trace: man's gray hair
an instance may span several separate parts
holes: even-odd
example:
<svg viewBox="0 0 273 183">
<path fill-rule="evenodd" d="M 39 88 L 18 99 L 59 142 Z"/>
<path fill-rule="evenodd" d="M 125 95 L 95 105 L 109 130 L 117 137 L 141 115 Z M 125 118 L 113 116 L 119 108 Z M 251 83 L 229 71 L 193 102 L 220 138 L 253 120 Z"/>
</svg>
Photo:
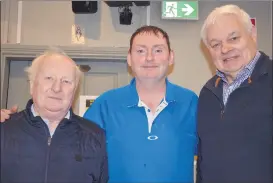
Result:
<svg viewBox="0 0 273 183">
<path fill-rule="evenodd" d="M 43 62 L 45 58 L 54 55 L 60 55 L 65 57 L 69 59 L 73 62 L 75 63 L 76 77 L 76 82 L 77 86 L 80 85 L 83 75 L 82 71 L 80 69 L 76 64 L 74 60 L 69 57 L 66 53 L 59 48 L 55 47 L 51 47 L 51 48 L 45 51 L 44 53 L 37 57 L 33 60 L 31 65 L 30 66 L 25 68 L 25 72 L 28 74 L 28 78 L 30 82 L 32 82 L 34 81 L 38 71 L 39 71 L 40 67 Z"/>
<path fill-rule="evenodd" d="M 253 26 L 248 13 L 247 13 L 242 9 L 235 5 L 229 4 L 231 5 L 226 5 L 219 7 L 215 8 L 208 16 L 203 25 L 201 29 L 201 35 L 202 41 L 206 44 L 204 45 L 208 45 L 207 40 L 207 29 L 210 25 L 214 24 L 217 18 L 223 15 L 228 15 L 226 14 L 234 15 L 243 23 L 247 31 L 251 32 Z"/>
</svg>

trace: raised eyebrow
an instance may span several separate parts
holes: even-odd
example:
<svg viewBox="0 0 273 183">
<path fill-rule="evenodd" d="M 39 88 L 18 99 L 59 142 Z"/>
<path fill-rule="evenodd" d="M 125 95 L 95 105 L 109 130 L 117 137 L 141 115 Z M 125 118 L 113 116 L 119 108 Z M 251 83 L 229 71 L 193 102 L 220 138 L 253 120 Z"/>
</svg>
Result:
<svg viewBox="0 0 273 183">
<path fill-rule="evenodd" d="M 238 33 L 234 31 L 230 33 L 229 32 L 228 37 L 229 37 L 233 36 L 237 34 Z M 212 42 L 220 42 L 220 41 L 216 39 L 213 39 L 209 41 L 210 45 Z"/>
<path fill-rule="evenodd" d="M 216 39 L 212 39 L 212 41 L 211 39 L 209 43 L 211 44 L 215 42 L 217 43 L 222 42 Z"/>
<path fill-rule="evenodd" d="M 165 47 L 165 45 L 163 44 L 155 44 L 157 45 L 153 45 L 153 47 Z M 147 48 L 147 46 L 143 45 L 138 45 L 140 44 L 136 45 L 138 47 Z"/>
<path fill-rule="evenodd" d="M 137 47 L 148 48 L 144 45 L 142 45 L 136 44 L 138 45 L 134 45 Z"/>
<path fill-rule="evenodd" d="M 63 80 L 74 81 L 74 79 L 66 77 L 65 75 L 64 77 L 60 78 Z"/>
<path fill-rule="evenodd" d="M 237 34 L 234 30 L 234 32 L 232 32 L 227 36 L 230 37 L 236 35 Z"/>
<path fill-rule="evenodd" d="M 157 44 L 152 47 L 165 47 L 163 48 L 167 47 L 163 44 Z"/>
</svg>

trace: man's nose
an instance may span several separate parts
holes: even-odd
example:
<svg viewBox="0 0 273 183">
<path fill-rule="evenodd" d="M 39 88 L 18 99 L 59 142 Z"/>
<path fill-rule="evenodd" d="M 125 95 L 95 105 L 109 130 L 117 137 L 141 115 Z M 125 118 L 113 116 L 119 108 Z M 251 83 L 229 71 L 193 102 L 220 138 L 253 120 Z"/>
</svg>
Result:
<svg viewBox="0 0 273 183">
<path fill-rule="evenodd" d="M 148 51 L 146 59 L 147 62 L 149 62 L 153 61 L 153 55 L 152 51 Z"/>
<path fill-rule="evenodd" d="M 56 93 L 61 91 L 61 81 L 56 79 L 57 80 L 54 80 L 52 87 L 52 91 L 56 92 Z"/>
<path fill-rule="evenodd" d="M 222 43 L 221 47 L 221 51 L 223 54 L 228 53 L 231 49 L 232 51 L 232 46 L 230 44 L 226 43 Z"/>
</svg>

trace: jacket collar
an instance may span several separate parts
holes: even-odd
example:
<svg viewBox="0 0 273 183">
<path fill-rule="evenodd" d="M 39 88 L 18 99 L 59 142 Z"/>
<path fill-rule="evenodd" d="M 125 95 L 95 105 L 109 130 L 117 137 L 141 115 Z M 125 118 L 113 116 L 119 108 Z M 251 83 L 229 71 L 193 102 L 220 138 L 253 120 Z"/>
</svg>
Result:
<svg viewBox="0 0 273 183">
<path fill-rule="evenodd" d="M 246 84 L 250 84 L 253 82 L 251 81 L 256 81 L 260 76 L 268 73 L 268 66 L 267 61 L 271 59 L 264 53 L 260 51 L 259 51 L 261 54 L 259 58 L 251 75 Z M 223 84 L 223 83 L 220 77 L 216 75 L 212 78 L 212 79 L 208 81 L 205 85 L 208 89 L 215 90 L 215 88 L 222 88 Z"/>
<path fill-rule="evenodd" d="M 34 115 L 31 109 L 31 108 L 33 104 L 33 99 L 31 99 L 27 102 L 26 109 L 24 111 L 25 115 L 28 120 L 28 121 L 31 125 L 38 126 L 42 125 L 44 123 L 43 119 L 39 116 L 38 115 Z M 63 119 L 60 123 L 61 124 L 62 122 L 62 125 L 72 122 L 75 117 L 75 115 L 72 110 L 71 108 L 69 111 L 70 115 L 68 119 L 66 118 Z"/>
<path fill-rule="evenodd" d="M 268 56 L 264 53 L 260 51 L 261 55 L 255 67 L 251 76 L 252 80 L 254 81 L 256 80 L 261 76 L 269 73 L 269 70 L 273 68 L 270 67 L 269 69 L 268 61 L 270 61 L 270 59 L 272 63 L 272 61 L 273 60 L 268 57 L 270 56 Z"/>
</svg>

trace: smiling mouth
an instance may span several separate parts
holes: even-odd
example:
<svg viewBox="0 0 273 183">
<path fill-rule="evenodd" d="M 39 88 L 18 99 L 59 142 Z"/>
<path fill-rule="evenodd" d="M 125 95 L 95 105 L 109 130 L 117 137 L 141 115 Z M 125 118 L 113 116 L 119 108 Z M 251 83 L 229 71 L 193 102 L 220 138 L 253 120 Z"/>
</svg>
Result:
<svg viewBox="0 0 273 183">
<path fill-rule="evenodd" d="M 48 97 L 51 99 L 57 100 L 61 100 L 61 98 L 55 97 Z"/>
<path fill-rule="evenodd" d="M 240 56 L 232 56 L 234 57 L 230 57 L 223 60 L 225 62 L 227 62 L 238 58 Z"/>
<path fill-rule="evenodd" d="M 152 68 L 157 68 L 159 66 L 143 66 L 143 68 L 149 68 L 147 69 Z"/>
</svg>

